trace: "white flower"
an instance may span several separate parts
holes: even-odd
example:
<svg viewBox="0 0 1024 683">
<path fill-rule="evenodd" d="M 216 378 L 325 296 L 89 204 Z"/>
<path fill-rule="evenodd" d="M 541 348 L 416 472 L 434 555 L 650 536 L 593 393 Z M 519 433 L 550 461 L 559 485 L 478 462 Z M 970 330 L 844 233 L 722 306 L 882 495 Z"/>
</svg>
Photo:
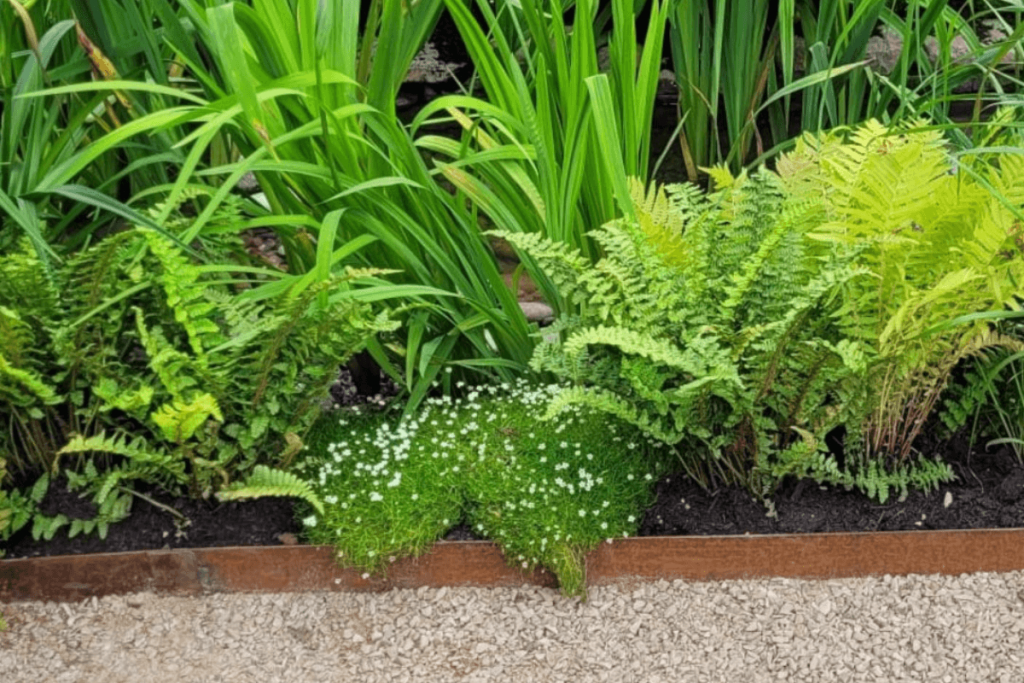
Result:
<svg viewBox="0 0 1024 683">
<path fill-rule="evenodd" d="M 383 500 L 383 496 L 375 491 L 369 494 L 369 497 L 372 502 L 379 502 Z"/>
<path fill-rule="evenodd" d="M 315 527 L 317 523 L 317 517 L 314 515 L 310 515 L 312 516 L 307 517 L 302 520 L 304 525 L 307 527 Z"/>
<path fill-rule="evenodd" d="M 337 504 L 338 500 L 337 496 L 331 495 L 329 495 L 324 497 L 324 501 L 329 504 Z"/>
<path fill-rule="evenodd" d="M 414 493 L 413 495 L 412 493 L 411 499 L 414 501 L 416 501 L 419 497 L 418 493 Z"/>
<path fill-rule="evenodd" d="M 586 510 L 582 509 L 580 509 L 579 511 L 578 509 L 578 514 L 581 518 L 586 516 Z"/>
</svg>

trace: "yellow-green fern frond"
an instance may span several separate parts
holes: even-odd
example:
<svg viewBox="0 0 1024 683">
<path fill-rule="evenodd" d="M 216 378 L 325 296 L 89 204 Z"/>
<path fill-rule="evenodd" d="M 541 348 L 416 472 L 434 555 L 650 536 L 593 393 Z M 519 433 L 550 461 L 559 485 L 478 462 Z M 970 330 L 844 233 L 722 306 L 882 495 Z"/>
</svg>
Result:
<svg viewBox="0 0 1024 683">
<path fill-rule="evenodd" d="M 198 429 L 212 418 L 223 422 L 223 416 L 216 400 L 213 396 L 207 393 L 203 393 L 186 402 L 177 400 L 163 405 L 150 416 L 153 421 L 159 428 L 164 439 L 175 444 L 181 444 L 193 437 Z"/>
<path fill-rule="evenodd" d="M 688 261 L 688 251 L 683 238 L 685 227 L 682 214 L 676 209 L 668 195 L 664 186 L 652 186 L 649 192 L 645 192 L 643 184 L 639 179 L 630 178 L 630 189 L 639 228 L 656 251 L 668 265 L 679 268 L 685 268 Z"/>
</svg>

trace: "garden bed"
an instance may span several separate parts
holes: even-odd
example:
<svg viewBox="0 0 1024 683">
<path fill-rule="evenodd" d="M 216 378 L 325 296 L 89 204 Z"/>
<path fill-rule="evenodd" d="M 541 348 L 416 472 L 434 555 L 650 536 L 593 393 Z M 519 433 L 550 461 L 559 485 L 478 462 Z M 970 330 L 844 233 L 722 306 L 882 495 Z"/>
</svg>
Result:
<svg viewBox="0 0 1024 683">
<path fill-rule="evenodd" d="M 587 583 L 593 585 L 626 579 L 680 578 L 698 580 L 769 576 L 817 578 L 885 574 L 1008 571 L 1024 568 L 1024 469 L 1008 447 L 994 452 L 971 451 L 962 440 L 953 440 L 946 457 L 959 479 L 930 494 L 911 492 L 906 500 L 880 504 L 859 494 L 810 485 L 787 485 L 776 494 L 777 520 L 766 517 L 764 507 L 736 488 L 705 492 L 684 477 L 666 476 L 655 484 L 657 499 L 642 519 L 639 538 L 618 539 L 591 552 L 587 561 Z M 186 499 L 162 499 L 190 519 L 188 526 L 179 528 L 170 514 L 139 500 L 127 521 L 112 526 L 106 541 L 91 535 L 68 539 L 63 530 L 51 541 L 32 541 L 28 528 L 10 539 L 7 559 L 0 562 L 0 598 L 74 600 L 89 596 L 145 590 L 178 594 L 199 594 L 212 591 L 379 590 L 394 587 L 457 585 L 509 586 L 523 583 L 556 586 L 554 576 L 542 570 L 528 574 L 508 566 L 495 544 L 477 540 L 443 540 L 421 558 L 396 560 L 384 579 L 337 567 L 329 548 L 296 545 L 302 535 L 290 499 L 268 499 L 220 504 Z M 78 501 L 55 486 L 43 504 L 52 513 L 73 514 Z M 474 538 L 463 525 L 449 531 L 447 539 Z"/>
<path fill-rule="evenodd" d="M 685 477 L 669 475 L 655 483 L 656 500 L 641 520 L 640 537 L 756 535 L 1024 528 L 1024 469 L 1008 446 L 991 452 L 969 449 L 965 439 L 952 440 L 944 457 L 959 478 L 928 494 L 912 490 L 904 502 L 893 498 L 881 505 L 856 491 L 847 492 L 809 482 L 786 485 L 774 496 L 777 518 L 767 518 L 764 507 L 739 488 L 727 487 L 714 492 L 705 491 Z M 297 522 L 292 499 L 270 498 L 228 503 L 164 497 L 150 491 L 151 496 L 182 513 L 191 523 L 181 529 L 169 513 L 137 499 L 129 519 L 111 526 L 105 541 L 92 534 L 69 539 L 63 529 L 50 541 L 32 539 L 30 526 L 13 536 L 6 547 L 8 558 L 237 546 L 267 546 L 296 544 L 301 537 L 301 524 Z M 52 486 L 42 506 L 44 514 L 90 515 L 78 497 L 59 486 Z M 452 526 L 446 540 L 481 540 L 463 525 Z"/>
</svg>

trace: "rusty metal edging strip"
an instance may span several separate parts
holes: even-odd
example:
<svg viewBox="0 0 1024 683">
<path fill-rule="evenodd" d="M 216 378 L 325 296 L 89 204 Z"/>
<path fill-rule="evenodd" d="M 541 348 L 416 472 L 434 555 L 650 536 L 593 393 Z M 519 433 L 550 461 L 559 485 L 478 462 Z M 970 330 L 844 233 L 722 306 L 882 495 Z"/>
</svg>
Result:
<svg viewBox="0 0 1024 683">
<path fill-rule="evenodd" d="M 149 591 L 164 595 L 198 595 L 215 592 L 290 592 L 336 590 L 370 591 L 427 586 L 518 586 L 525 583 L 555 587 L 554 577 L 546 572 L 525 573 L 508 566 L 498 548 L 489 542 L 441 542 L 422 557 L 396 561 L 385 578 L 365 578 L 358 571 L 336 567 L 330 548 L 301 546 L 247 547 L 154 551 L 0 560 L 0 602 L 30 600 L 75 601 L 94 596 Z M 762 577 L 833 578 L 891 574 L 954 574 L 1024 570 L 1024 529 L 751 536 L 697 536 L 621 539 L 595 549 L 587 558 L 587 581 L 592 586 L 627 580 L 718 580 Z"/>
</svg>

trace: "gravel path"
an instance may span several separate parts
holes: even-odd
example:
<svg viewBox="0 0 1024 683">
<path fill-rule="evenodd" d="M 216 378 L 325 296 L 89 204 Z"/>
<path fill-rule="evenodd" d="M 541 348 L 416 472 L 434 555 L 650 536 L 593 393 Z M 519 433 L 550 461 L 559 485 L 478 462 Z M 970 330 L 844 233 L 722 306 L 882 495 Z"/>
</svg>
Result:
<svg viewBox="0 0 1024 683">
<path fill-rule="evenodd" d="M 808 581 L 781 579 L 702 583 L 668 582 L 593 587 L 587 603 L 562 598 L 553 590 L 526 586 L 518 589 L 447 588 L 391 591 L 387 593 L 318 593 L 275 595 L 216 594 L 201 598 L 158 597 L 148 594 L 91 599 L 80 604 L 18 603 L 2 606 L 11 628 L 0 636 L 0 671 L 4 682 L 189 682 L 458 681 L 645 681 L 754 683 L 762 681 L 927 681 L 931 682 L 1016 681 L 1024 680 L 1024 572 Z"/>
</svg>

